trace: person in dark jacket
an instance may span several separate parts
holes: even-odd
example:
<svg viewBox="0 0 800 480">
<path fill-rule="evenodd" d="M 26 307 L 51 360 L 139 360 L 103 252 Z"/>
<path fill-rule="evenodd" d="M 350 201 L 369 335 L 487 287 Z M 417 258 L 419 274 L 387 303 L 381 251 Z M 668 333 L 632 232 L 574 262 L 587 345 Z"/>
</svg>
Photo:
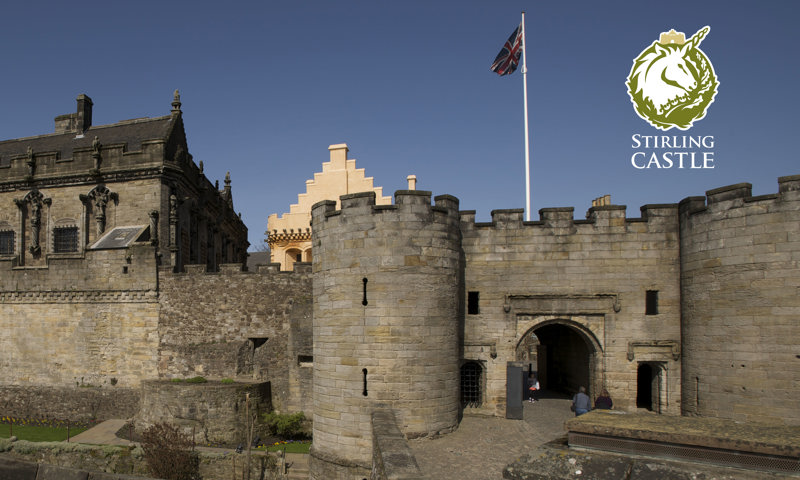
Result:
<svg viewBox="0 0 800 480">
<path fill-rule="evenodd" d="M 597 397 L 595 401 L 595 409 L 612 409 L 613 403 L 611 397 L 606 389 L 602 389 L 600 396 Z"/>
</svg>

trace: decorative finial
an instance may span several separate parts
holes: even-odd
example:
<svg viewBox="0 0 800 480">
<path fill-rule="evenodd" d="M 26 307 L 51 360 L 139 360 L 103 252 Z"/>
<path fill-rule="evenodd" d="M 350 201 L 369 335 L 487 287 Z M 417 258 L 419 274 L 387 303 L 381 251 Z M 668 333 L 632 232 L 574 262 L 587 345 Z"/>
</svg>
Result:
<svg viewBox="0 0 800 480">
<path fill-rule="evenodd" d="M 224 182 L 226 188 L 230 188 L 231 182 L 230 176 L 230 172 L 228 171 L 226 174 Z"/>
<path fill-rule="evenodd" d="M 199 163 L 199 173 L 202 174 L 204 173 L 204 164 L 202 160 L 200 160 Z"/>
<path fill-rule="evenodd" d="M 174 95 L 172 103 L 172 108 L 171 112 L 174 113 L 180 113 L 181 109 L 180 108 L 182 104 L 181 104 L 179 91 L 177 88 L 174 92 Z"/>
</svg>

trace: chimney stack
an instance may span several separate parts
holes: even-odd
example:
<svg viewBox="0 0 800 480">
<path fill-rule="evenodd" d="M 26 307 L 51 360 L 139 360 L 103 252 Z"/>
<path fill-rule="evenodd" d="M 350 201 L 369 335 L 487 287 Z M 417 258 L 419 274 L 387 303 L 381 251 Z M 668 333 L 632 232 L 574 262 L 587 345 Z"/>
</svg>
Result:
<svg viewBox="0 0 800 480">
<path fill-rule="evenodd" d="M 75 113 L 60 115 L 55 118 L 55 133 L 74 133 L 81 135 L 91 127 L 92 123 L 92 109 L 93 103 L 90 97 L 84 94 L 77 96 L 77 112 Z"/>
<path fill-rule="evenodd" d="M 76 133 L 81 134 L 88 130 L 92 123 L 92 111 L 93 103 L 90 97 L 84 94 L 80 94 L 77 98 Z"/>
</svg>

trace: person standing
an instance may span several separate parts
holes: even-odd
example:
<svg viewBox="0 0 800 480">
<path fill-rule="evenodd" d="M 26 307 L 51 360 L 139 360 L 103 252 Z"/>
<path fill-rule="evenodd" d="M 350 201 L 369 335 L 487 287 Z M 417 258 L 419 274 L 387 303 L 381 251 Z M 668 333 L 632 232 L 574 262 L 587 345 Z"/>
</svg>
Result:
<svg viewBox="0 0 800 480">
<path fill-rule="evenodd" d="M 538 381 L 535 375 L 530 371 L 528 378 L 528 398 L 530 403 L 536 402 L 535 395 L 534 397 L 535 392 L 539 390 L 540 386 Z"/>
</svg>

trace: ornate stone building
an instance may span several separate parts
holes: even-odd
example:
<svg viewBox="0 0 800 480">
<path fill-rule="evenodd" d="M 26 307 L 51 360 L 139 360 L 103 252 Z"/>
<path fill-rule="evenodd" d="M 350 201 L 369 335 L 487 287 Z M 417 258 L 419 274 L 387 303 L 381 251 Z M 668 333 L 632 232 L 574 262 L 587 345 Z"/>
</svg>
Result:
<svg viewBox="0 0 800 480">
<path fill-rule="evenodd" d="M 373 178 L 365 176 L 364 169 L 356 169 L 356 160 L 347 158 L 348 148 L 346 144 L 329 145 L 330 161 L 323 163 L 322 171 L 314 174 L 314 178 L 306 181 L 306 192 L 298 194 L 298 203 L 290 205 L 290 211 L 280 216 L 271 213 L 268 218 L 267 241 L 270 248 L 272 262 L 279 263 L 282 270 L 291 270 L 295 262 L 310 262 L 312 258 L 310 219 L 311 221 L 311 206 L 320 200 L 337 199 L 342 195 L 373 190 L 376 194 L 377 204 L 391 204 L 391 196 L 382 196 L 382 187 L 373 187 Z"/>
<path fill-rule="evenodd" d="M 246 257 L 247 228 L 233 210 L 230 177 L 226 177 L 223 189 L 212 185 L 189 153 L 183 125 L 180 98 L 176 90 L 169 116 L 128 120 L 109 125 L 92 126 L 92 101 L 86 94 L 77 97 L 77 113 L 56 116 L 54 133 L 0 142 L 0 246 L 0 258 L 19 268 L 47 268 L 52 261 L 84 256 L 87 251 L 122 247 L 137 241 L 147 241 L 158 246 L 161 264 L 181 270 L 183 265 L 202 263 L 214 272 L 221 263 L 243 262 Z"/>
</svg>

